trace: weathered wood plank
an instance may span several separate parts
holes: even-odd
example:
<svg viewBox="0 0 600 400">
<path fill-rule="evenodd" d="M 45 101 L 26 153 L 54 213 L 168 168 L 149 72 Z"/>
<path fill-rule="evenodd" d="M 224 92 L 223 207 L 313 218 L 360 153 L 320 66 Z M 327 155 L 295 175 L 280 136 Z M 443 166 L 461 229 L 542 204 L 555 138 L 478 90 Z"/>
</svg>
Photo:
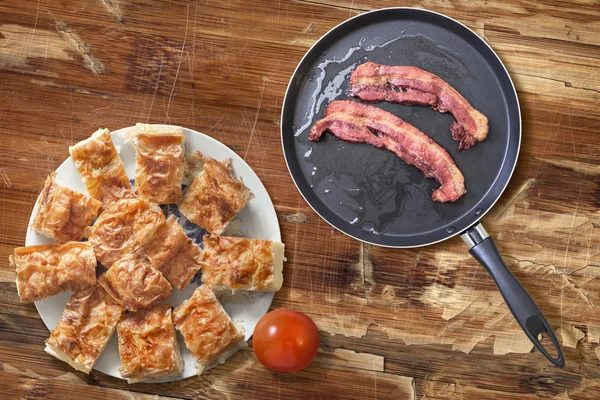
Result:
<svg viewBox="0 0 600 400">
<path fill-rule="evenodd" d="M 65 375 L 52 379 L 39 378 L 35 373 L 25 373 L 21 374 L 4 365 L 4 372 L 0 372 L 0 393 L 8 399 L 53 399 L 76 400 L 83 398 L 93 400 L 98 399 L 131 400 L 129 399 L 149 400 L 172 399 L 172 397 L 160 396 L 149 394 L 128 392 L 112 389 L 74 383 L 78 379 L 72 375 Z"/>
<path fill-rule="evenodd" d="M 471 27 L 497 51 L 513 77 L 521 103 L 524 133 L 519 163 L 508 189 L 484 221 L 513 270 L 549 318 L 565 348 L 567 367 L 563 372 L 552 368 L 534 351 L 509 314 L 489 276 L 468 256 L 459 238 L 421 249 L 394 250 L 362 245 L 335 230 L 317 216 L 298 194 L 287 172 L 279 141 L 279 117 L 287 81 L 306 50 L 324 33 L 347 18 L 367 10 L 399 4 L 388 0 L 334 0 L 229 2 L 225 1 L 91 0 L 85 2 L 41 0 L 37 2 L 7 1 L 0 4 L 0 306 L 0 391 L 6 398 L 153 398 L 154 393 L 175 398 L 233 399 L 284 396 L 295 398 L 397 398 L 438 399 L 524 398 L 599 399 L 600 316 L 596 311 L 600 290 L 599 148 L 599 110 L 600 9 L 592 1 L 522 1 L 486 2 L 410 1 L 402 4 L 446 13 Z M 322 348 L 314 364 L 301 374 L 270 374 L 247 349 L 202 377 L 161 385 L 131 385 L 95 372 L 87 378 L 42 351 L 48 333 L 33 305 L 19 304 L 8 257 L 14 246 L 23 245 L 28 219 L 44 177 L 68 156 L 68 146 L 86 137 L 99 127 L 118 128 L 141 122 L 181 124 L 217 138 L 245 158 L 261 178 L 274 201 L 287 250 L 284 288 L 275 297 L 273 308 L 289 307 L 303 311 L 315 319 L 322 335 Z"/>
</svg>

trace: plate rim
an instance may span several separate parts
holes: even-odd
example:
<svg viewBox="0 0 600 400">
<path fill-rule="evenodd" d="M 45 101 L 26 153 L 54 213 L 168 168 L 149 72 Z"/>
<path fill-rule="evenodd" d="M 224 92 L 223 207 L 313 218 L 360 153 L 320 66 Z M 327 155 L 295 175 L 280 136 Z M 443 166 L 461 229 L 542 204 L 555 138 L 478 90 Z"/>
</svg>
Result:
<svg viewBox="0 0 600 400">
<path fill-rule="evenodd" d="M 513 81 L 506 67 L 498 55 L 490 45 L 474 31 L 461 22 L 447 15 L 434 11 L 417 7 L 387 7 L 369 11 L 356 15 L 337 24 L 316 40 L 299 61 L 290 77 L 284 96 L 280 118 L 280 137 L 282 150 L 288 172 L 299 193 L 305 201 L 318 216 L 338 231 L 361 242 L 380 247 L 391 248 L 417 248 L 432 245 L 449 239 L 465 232 L 469 227 L 463 230 L 456 230 L 439 239 L 424 243 L 404 245 L 400 244 L 384 244 L 358 237 L 345 231 L 323 216 L 307 198 L 298 185 L 290 167 L 286 151 L 284 139 L 284 116 L 288 97 L 293 81 L 305 59 L 312 53 L 313 49 L 332 33 L 343 26 L 369 14 L 381 13 L 389 11 L 418 11 L 435 15 L 452 21 L 470 32 L 489 49 L 505 72 L 515 97 L 517 109 L 516 117 L 518 117 L 518 137 L 516 153 L 514 157 L 514 161 L 507 178 L 493 201 L 469 226 L 475 226 L 491 210 L 502 195 L 509 183 L 513 175 L 518 161 L 522 139 L 522 115 L 519 98 Z M 500 179 L 502 167 L 495 179 Z M 492 184 L 490 191 L 495 188 Z M 504 157 L 504 163 L 508 157 Z M 485 194 L 482 199 L 489 195 Z"/>
<path fill-rule="evenodd" d="M 256 177 L 256 181 L 261 186 L 257 189 L 264 191 L 269 201 L 269 204 L 261 204 L 261 208 L 265 207 L 266 216 L 265 220 L 269 221 L 273 221 L 272 227 L 277 240 L 281 242 L 281 231 L 274 204 L 269 193 L 258 175 L 250 165 L 240 156 L 236 152 L 220 141 L 208 135 L 194 129 L 182 127 L 187 138 L 187 134 L 197 135 L 217 146 L 224 148 L 229 153 L 231 158 L 235 158 L 237 162 L 241 162 Z M 36 198 L 27 226 L 25 241 L 25 246 L 30 246 L 31 235 L 36 233 L 31 229 L 38 207 L 38 200 L 41 194 L 40 192 Z M 194 373 L 186 377 L 183 372 L 181 376 L 171 378 L 163 380 L 147 381 L 142 383 L 162 383 L 176 381 L 190 378 L 197 375 Z M 61 169 L 66 169 L 69 162 L 73 162 L 70 155 L 52 172 L 59 174 Z M 39 301 L 35 301 L 34 305 L 43 322 L 47 329 L 51 332 L 51 330 L 46 319 L 38 306 Z M 135 126 L 129 126 L 110 131 L 111 139 L 123 131 L 135 129 Z M 276 292 L 263 292 L 266 294 L 261 298 L 270 297 L 266 313 L 271 306 Z M 94 364 L 92 370 L 99 372 L 112 377 L 126 381 L 127 379 L 120 376 L 96 369 Z M 181 126 L 168 124 L 150 124 L 157 127 L 173 128 Z M 188 154 L 191 149 L 188 146 L 186 141 L 185 153 Z M 111 338 L 112 341 L 116 336 L 116 328 Z M 254 329 L 252 331 L 246 340 L 252 336 Z M 122 149 L 116 149 L 120 156 L 121 150 Z M 54 241 L 50 243 L 56 243 L 55 239 L 49 239 Z M 87 191 L 83 194 L 89 195 Z M 72 168 L 76 168 L 74 164 Z M 207 370 L 213 367 L 212 365 Z"/>
</svg>

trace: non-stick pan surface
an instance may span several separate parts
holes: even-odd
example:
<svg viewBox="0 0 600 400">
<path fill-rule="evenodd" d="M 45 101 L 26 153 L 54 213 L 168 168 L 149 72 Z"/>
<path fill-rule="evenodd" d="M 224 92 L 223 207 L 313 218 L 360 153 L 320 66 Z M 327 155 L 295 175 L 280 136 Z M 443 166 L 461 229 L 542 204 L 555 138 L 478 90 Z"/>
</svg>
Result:
<svg viewBox="0 0 600 400">
<path fill-rule="evenodd" d="M 283 105 L 281 127 L 283 149 L 290 173 L 302 195 L 317 213 L 336 228 L 357 239 L 378 245 L 396 247 L 420 246 L 441 241 L 467 229 L 480 219 L 496 201 L 508 183 L 517 160 L 521 134 L 521 123 L 518 99 L 512 82 L 500 59 L 482 39 L 462 24 L 446 16 L 425 10 L 408 8 L 392 8 L 365 13 L 342 23 L 321 38 L 302 59 L 291 79 Z M 391 152 L 375 148 L 367 144 L 354 144 L 339 140 L 327 133 L 319 143 L 308 142 L 308 133 L 313 123 L 322 117 L 327 104 L 334 99 L 351 99 L 348 93 L 349 75 L 353 68 L 366 61 L 394 65 L 414 65 L 438 75 L 454 87 L 477 109 L 489 118 L 489 136 L 468 150 L 457 153 L 458 143 L 451 138 L 449 127 L 454 120 L 451 114 L 443 114 L 430 108 L 381 102 L 373 104 L 400 117 L 423 131 L 448 151 L 465 177 L 466 195 L 453 203 L 432 202 L 431 193 L 440 185 L 432 179 L 426 179 L 416 168 L 406 164 Z"/>
</svg>

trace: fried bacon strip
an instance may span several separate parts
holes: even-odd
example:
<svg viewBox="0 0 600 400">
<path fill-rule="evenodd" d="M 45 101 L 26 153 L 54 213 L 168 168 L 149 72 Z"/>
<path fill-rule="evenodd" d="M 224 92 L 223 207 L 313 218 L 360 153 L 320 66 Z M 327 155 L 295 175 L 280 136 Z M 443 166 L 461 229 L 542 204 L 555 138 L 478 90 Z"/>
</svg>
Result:
<svg viewBox="0 0 600 400">
<path fill-rule="evenodd" d="M 350 84 L 350 91 L 351 95 L 365 101 L 386 101 L 404 104 L 416 104 L 424 106 L 429 106 L 441 112 L 451 112 L 456 120 L 450 127 L 453 139 L 460 142 L 458 151 L 472 147 L 475 143 L 483 141 L 488 133 L 488 119 L 478 111 L 459 93 L 441 78 L 436 75 L 413 66 L 394 66 L 382 65 L 368 62 L 359 66 L 351 73 Z"/>
<path fill-rule="evenodd" d="M 309 140 L 315 142 L 319 141 L 324 132 L 329 131 L 338 138 L 351 142 L 368 143 L 378 148 L 384 148 L 393 152 L 405 162 L 418 168 L 428 178 L 435 178 L 442 186 L 433 192 L 432 199 L 439 202 L 453 202 L 466 193 L 463 176 L 448 153 L 432 139 L 412 125 L 389 113 L 375 107 L 362 104 L 352 101 L 332 101 L 327 107 L 324 118 L 316 122 L 310 130 Z"/>
</svg>

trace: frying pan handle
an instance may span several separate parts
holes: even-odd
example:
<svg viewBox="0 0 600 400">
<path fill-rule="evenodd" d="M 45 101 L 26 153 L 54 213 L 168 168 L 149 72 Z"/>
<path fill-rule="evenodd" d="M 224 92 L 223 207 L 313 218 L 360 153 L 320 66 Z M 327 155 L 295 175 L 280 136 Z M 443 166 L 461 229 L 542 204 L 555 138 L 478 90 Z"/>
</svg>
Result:
<svg viewBox="0 0 600 400">
<path fill-rule="evenodd" d="M 487 233 L 482 225 L 479 223 L 460 234 L 469 248 L 469 252 L 490 274 L 500 291 L 509 309 L 525 333 L 538 350 L 557 367 L 561 368 L 565 367 L 565 360 L 560 346 L 550 325 L 539 308 L 531 297 L 506 266 L 492 238 Z M 557 359 L 549 354 L 537 337 L 542 333 L 546 333 L 557 351 Z"/>
</svg>

